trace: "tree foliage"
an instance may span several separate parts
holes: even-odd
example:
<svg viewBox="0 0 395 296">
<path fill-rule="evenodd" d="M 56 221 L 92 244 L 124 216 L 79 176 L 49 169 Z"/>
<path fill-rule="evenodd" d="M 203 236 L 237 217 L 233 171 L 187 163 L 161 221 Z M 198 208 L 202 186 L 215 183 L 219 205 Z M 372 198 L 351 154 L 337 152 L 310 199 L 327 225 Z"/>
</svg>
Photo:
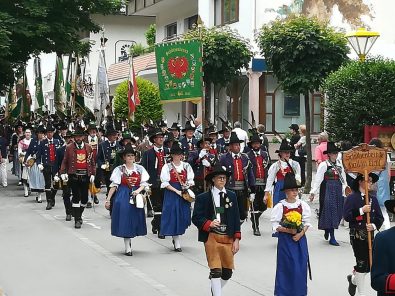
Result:
<svg viewBox="0 0 395 296">
<path fill-rule="evenodd" d="M 285 19 L 279 19 L 267 25 L 264 25 L 257 36 L 257 42 L 269 66 L 273 71 L 279 82 L 284 90 L 292 94 L 303 94 L 305 103 L 306 130 L 307 174 L 306 178 L 305 191 L 309 191 L 312 177 L 312 164 L 311 141 L 310 129 L 311 127 L 310 93 L 319 89 L 323 81 L 328 74 L 338 69 L 347 59 L 347 54 L 349 51 L 346 38 L 342 33 L 337 32 L 326 24 L 321 22 L 314 18 L 310 18 L 303 16 L 291 16 Z"/>
<path fill-rule="evenodd" d="M 156 24 L 151 24 L 145 33 L 146 40 L 147 44 L 149 47 L 153 47 L 155 45 L 156 39 Z"/>
<path fill-rule="evenodd" d="M 304 94 L 311 91 L 318 90 L 326 76 L 340 67 L 347 59 L 347 54 L 349 50 L 346 39 L 343 33 L 338 33 L 334 29 L 314 18 L 309 18 L 302 16 L 292 16 L 283 20 L 277 20 L 269 24 L 262 27 L 257 37 L 257 41 L 262 53 L 265 57 L 268 64 L 282 84 L 283 89 L 294 94 Z"/>
<path fill-rule="evenodd" d="M 139 97 L 142 105 L 137 106 L 135 114 L 135 121 L 132 123 L 131 127 L 134 132 L 139 132 L 141 128 L 141 124 L 146 122 L 151 119 L 151 120 L 156 121 L 161 119 L 163 115 L 163 109 L 160 100 L 159 90 L 157 86 L 151 82 L 147 80 L 137 77 L 137 85 L 139 92 Z M 126 119 L 128 116 L 128 81 L 124 81 L 118 85 L 115 91 L 114 102 L 114 111 L 116 119 Z"/>
<path fill-rule="evenodd" d="M 252 53 L 249 40 L 242 37 L 235 31 L 228 27 L 198 28 L 198 27 L 184 34 L 184 38 L 188 40 L 193 39 L 200 39 L 200 35 L 203 45 L 203 63 L 204 81 L 207 83 L 212 83 L 224 86 L 228 84 L 234 77 L 239 75 L 242 68 L 248 69 L 249 63 L 252 57 Z"/>
<path fill-rule="evenodd" d="M 0 6 L 0 90 L 14 81 L 14 77 L 10 74 L 14 68 L 23 67 L 32 54 L 55 52 L 59 54 L 63 54 L 75 52 L 77 48 L 82 48 L 86 49 L 86 46 L 81 46 L 79 32 L 87 31 L 98 32 L 101 27 L 92 21 L 91 15 L 96 13 L 101 14 L 106 14 L 119 11 L 123 0 L 47 0 L 43 1 L 33 0 L 1 0 Z"/>
<path fill-rule="evenodd" d="M 334 140 L 349 140 L 356 145 L 363 141 L 363 129 L 365 125 L 395 125 L 395 62 L 379 58 L 373 58 L 362 63 L 358 61 L 354 61 L 347 64 L 342 67 L 337 71 L 328 76 L 324 85 L 324 89 L 328 97 L 326 105 L 328 115 L 326 128 Z"/>
</svg>

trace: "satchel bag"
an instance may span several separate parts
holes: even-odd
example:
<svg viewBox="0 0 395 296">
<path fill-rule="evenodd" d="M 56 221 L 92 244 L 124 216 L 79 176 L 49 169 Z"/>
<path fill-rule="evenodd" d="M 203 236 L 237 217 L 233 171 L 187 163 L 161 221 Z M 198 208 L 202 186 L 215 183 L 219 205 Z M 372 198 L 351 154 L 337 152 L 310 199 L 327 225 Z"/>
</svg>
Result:
<svg viewBox="0 0 395 296">
<path fill-rule="evenodd" d="M 187 189 L 183 189 L 182 192 L 182 198 L 187 201 L 191 203 L 195 201 L 195 194 L 191 191 L 193 190 Z M 173 167 L 177 178 L 179 183 L 180 183 L 182 187 L 183 183 L 180 177 L 173 163 L 172 165 Z"/>
</svg>

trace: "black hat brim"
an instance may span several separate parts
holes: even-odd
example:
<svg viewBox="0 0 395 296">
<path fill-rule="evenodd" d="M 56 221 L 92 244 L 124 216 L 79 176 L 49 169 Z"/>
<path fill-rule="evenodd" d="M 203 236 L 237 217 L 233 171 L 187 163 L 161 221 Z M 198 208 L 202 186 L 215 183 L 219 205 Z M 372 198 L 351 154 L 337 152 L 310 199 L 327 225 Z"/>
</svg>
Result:
<svg viewBox="0 0 395 296">
<path fill-rule="evenodd" d="M 393 214 L 395 214 L 394 207 L 395 209 L 395 200 L 387 200 L 384 202 L 385 208 L 386 206 L 387 211 Z"/>
<path fill-rule="evenodd" d="M 359 181 L 363 180 L 364 178 L 364 176 L 362 174 L 358 174 L 358 175 L 353 181 L 350 187 L 354 192 L 359 191 Z M 379 176 L 377 174 L 373 173 L 369 173 L 369 177 L 373 178 L 372 179 L 372 182 L 373 184 L 377 182 L 379 178 Z"/>
<path fill-rule="evenodd" d="M 218 175 L 226 175 L 229 179 L 232 174 L 233 173 L 226 171 L 214 171 L 210 173 L 205 176 L 205 179 L 207 182 L 211 182 L 214 177 Z"/>
<path fill-rule="evenodd" d="M 303 185 L 298 185 L 296 184 L 295 186 L 283 188 L 279 190 L 282 191 L 284 191 L 290 189 L 301 188 L 302 186 Z"/>
<path fill-rule="evenodd" d="M 165 137 L 165 133 L 156 133 L 150 136 L 149 137 L 150 142 L 153 143 L 154 138 L 158 136 L 162 136 Z"/>
<path fill-rule="evenodd" d="M 340 148 L 336 148 L 338 149 L 327 150 L 322 153 L 326 155 L 327 154 L 334 153 L 338 153 L 342 150 Z"/>
<path fill-rule="evenodd" d="M 295 150 L 293 149 L 287 149 L 285 150 L 276 150 L 275 153 L 286 152 L 292 152 Z"/>
</svg>

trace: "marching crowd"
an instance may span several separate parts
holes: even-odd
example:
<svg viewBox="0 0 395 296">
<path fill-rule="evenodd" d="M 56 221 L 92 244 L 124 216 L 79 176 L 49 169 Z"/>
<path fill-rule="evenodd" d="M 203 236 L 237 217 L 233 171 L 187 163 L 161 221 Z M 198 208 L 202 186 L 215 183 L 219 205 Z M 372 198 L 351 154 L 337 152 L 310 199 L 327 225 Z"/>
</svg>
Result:
<svg viewBox="0 0 395 296">
<path fill-rule="evenodd" d="M 274 296 L 307 295 L 307 278 L 311 271 L 306 233 L 311 225 L 311 208 L 300 196 L 305 182 L 306 142 L 305 126 L 291 125 L 291 140 L 282 139 L 280 147 L 276 151 L 279 160 L 272 161 L 269 154 L 269 144 L 263 124 L 244 132 L 239 122 L 232 123 L 222 120 L 222 130 L 210 124 L 202 131 L 199 120 L 188 120 L 183 128 L 176 122 L 169 127 L 165 121 L 145 125 L 141 139 L 109 120 L 104 128 L 98 128 L 95 123 L 73 122 L 50 118 L 35 125 L 17 122 L 12 133 L 0 128 L 0 185 L 7 187 L 7 160 L 12 161 L 12 173 L 17 176 L 26 198 L 34 192 L 37 203 L 42 203 L 45 195 L 46 211 L 55 207 L 55 195 L 61 190 L 67 221 L 74 219 L 74 228 L 82 228 L 84 210 L 99 202 L 97 195 L 102 185 L 106 187 L 105 206 L 111 214 L 111 235 L 124 239 L 125 255 L 133 257 L 132 238 L 147 235 L 146 216 L 152 217 L 150 229 L 160 239 L 171 236 L 174 252 L 182 252 L 182 236 L 192 222 L 199 230 L 199 241 L 203 242 L 210 271 L 211 293 L 215 296 L 222 295 L 222 288 L 231 277 L 234 266 L 234 256 L 238 251 L 241 238 L 241 226 L 246 219 L 250 219 L 254 236 L 261 236 L 259 218 L 267 208 L 271 207 L 272 236 L 278 240 L 276 277 Z M 388 163 L 386 171 L 369 174 L 369 206 L 364 203 L 365 182 L 361 175 L 346 174 L 342 165 L 340 149 L 331 141 L 325 132 L 319 135 L 319 144 L 315 150 L 317 170 L 310 194 L 310 201 L 319 198 L 318 226 L 331 246 L 339 246 L 334 233 L 343 220 L 349 223 L 351 244 L 356 261 L 353 271 L 347 278 L 349 295 L 366 295 L 364 290 L 366 274 L 372 271 L 372 285 L 381 296 L 395 292 L 394 262 L 384 263 L 383 254 L 395 252 L 379 242 L 387 240 L 386 231 L 378 235 L 377 246 L 381 251 L 375 254 L 372 269 L 369 262 L 368 233 L 391 228 L 387 211 L 394 213 L 395 204 L 390 200 Z M 382 147 L 380 140 L 374 139 L 370 144 Z M 341 147 L 347 151 L 351 144 L 344 142 Z M 365 216 L 369 211 L 371 218 L 369 224 Z"/>
</svg>

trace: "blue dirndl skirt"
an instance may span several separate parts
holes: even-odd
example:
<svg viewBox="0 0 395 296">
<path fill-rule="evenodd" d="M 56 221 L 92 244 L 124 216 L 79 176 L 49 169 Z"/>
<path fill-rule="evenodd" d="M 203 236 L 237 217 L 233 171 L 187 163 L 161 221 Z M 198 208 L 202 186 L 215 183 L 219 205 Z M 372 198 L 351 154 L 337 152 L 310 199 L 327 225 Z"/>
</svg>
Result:
<svg viewBox="0 0 395 296">
<path fill-rule="evenodd" d="M 284 191 L 281 191 L 281 188 L 282 190 L 284 184 L 284 180 L 277 180 L 275 184 L 273 194 L 273 207 L 280 201 L 284 199 L 285 199 L 286 196 Z"/>
<path fill-rule="evenodd" d="M 191 224 L 191 204 L 175 193 L 175 192 L 165 189 L 164 194 L 161 222 L 160 235 L 169 236 L 173 236 L 180 235 L 184 234 L 186 230 Z M 179 183 L 175 183 L 171 182 L 170 185 L 179 190 L 181 190 L 181 186 Z"/>
<path fill-rule="evenodd" d="M 292 235 L 280 232 L 278 234 L 277 257 L 277 264 L 274 295 L 277 296 L 307 296 L 307 279 L 308 257 L 308 249 L 306 236 L 302 236 L 298 242 L 293 241 Z"/>
<path fill-rule="evenodd" d="M 329 229 L 338 229 L 338 227 L 342 218 L 343 214 L 344 198 L 342 192 L 342 183 L 338 180 L 327 180 L 325 188 L 325 197 L 323 205 L 322 210 L 319 217 L 318 228 L 322 230 Z"/>
<path fill-rule="evenodd" d="M 146 224 L 145 213 L 144 208 L 138 208 L 134 205 L 130 204 L 130 197 L 129 193 L 132 191 L 128 187 L 124 185 L 120 185 L 114 197 L 115 199 L 112 210 L 111 219 L 111 234 L 114 236 L 126 238 L 132 238 L 138 236 L 143 236 L 147 234 L 147 229 Z M 137 189 L 137 187 L 133 187 L 133 190 Z"/>
</svg>

